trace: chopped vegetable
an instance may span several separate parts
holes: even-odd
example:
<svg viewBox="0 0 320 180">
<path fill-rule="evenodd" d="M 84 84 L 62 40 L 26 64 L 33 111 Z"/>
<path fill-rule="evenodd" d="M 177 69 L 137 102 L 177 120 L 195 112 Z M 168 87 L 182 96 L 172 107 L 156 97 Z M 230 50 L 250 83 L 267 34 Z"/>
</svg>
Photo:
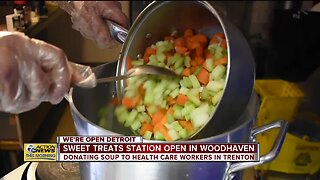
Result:
<svg viewBox="0 0 320 180">
<path fill-rule="evenodd" d="M 207 123 L 214 112 L 223 94 L 227 69 L 228 60 L 227 43 L 226 39 L 223 33 L 216 33 L 210 39 L 203 34 L 197 33 L 191 29 L 186 29 L 181 37 L 171 36 L 166 36 L 165 38 L 146 48 L 142 58 L 133 59 L 128 56 L 127 69 L 140 65 L 147 64 L 168 68 L 181 75 L 181 79 L 176 79 L 168 77 L 158 77 L 150 75 L 145 75 L 129 78 L 124 93 L 124 97 L 120 103 L 115 97 L 112 104 L 116 106 L 115 115 L 119 122 L 133 131 L 140 134 L 145 139 L 150 139 L 172 141 L 186 138 Z M 101 117 L 102 120 L 106 117 Z"/>
</svg>

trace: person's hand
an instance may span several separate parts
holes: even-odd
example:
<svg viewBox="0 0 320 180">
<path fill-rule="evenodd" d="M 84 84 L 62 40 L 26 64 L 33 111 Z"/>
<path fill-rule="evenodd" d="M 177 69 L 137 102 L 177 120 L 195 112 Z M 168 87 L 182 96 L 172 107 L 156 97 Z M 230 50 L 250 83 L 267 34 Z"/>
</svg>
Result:
<svg viewBox="0 0 320 180">
<path fill-rule="evenodd" d="M 12 113 L 21 113 L 32 109 L 36 107 L 43 101 L 47 101 L 53 104 L 56 104 L 60 102 L 68 91 L 71 83 L 75 83 L 82 80 L 80 75 L 75 72 L 68 62 L 66 56 L 62 50 L 45 42 L 27 37 L 23 33 L 0 31 L 0 111 Z"/>
<path fill-rule="evenodd" d="M 63 9 L 71 15 L 71 19 L 73 23 L 73 28 L 81 32 L 82 35 L 87 38 L 95 41 L 98 47 L 102 48 L 106 47 L 110 47 L 112 44 L 112 39 L 109 32 L 106 22 L 106 20 L 110 20 L 115 22 L 126 28 L 128 27 L 128 19 L 126 15 L 122 11 L 120 2 L 116 1 L 76 1 L 66 2 L 61 1 L 61 2 L 57 1 L 60 8 Z"/>
</svg>

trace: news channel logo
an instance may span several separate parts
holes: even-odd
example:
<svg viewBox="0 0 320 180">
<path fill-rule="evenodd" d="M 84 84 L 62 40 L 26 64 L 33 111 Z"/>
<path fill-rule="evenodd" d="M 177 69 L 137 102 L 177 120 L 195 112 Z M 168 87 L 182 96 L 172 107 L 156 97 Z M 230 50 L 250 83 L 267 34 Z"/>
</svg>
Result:
<svg viewBox="0 0 320 180">
<path fill-rule="evenodd" d="M 57 155 L 57 144 L 51 143 L 46 143 L 36 144 L 34 143 L 30 144 L 25 143 L 24 146 L 24 161 L 56 161 Z"/>
</svg>

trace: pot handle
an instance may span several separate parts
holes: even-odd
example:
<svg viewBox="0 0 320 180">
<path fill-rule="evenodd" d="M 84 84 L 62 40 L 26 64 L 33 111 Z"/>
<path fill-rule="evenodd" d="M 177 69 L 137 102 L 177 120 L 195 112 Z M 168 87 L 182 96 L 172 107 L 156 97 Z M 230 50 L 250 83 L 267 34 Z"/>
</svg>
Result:
<svg viewBox="0 0 320 180">
<path fill-rule="evenodd" d="M 109 20 L 106 21 L 106 22 L 108 26 L 108 27 L 111 37 L 118 41 L 118 42 L 123 43 L 124 43 L 128 33 L 128 30 L 116 23 Z"/>
<path fill-rule="evenodd" d="M 244 162 L 234 163 L 230 165 L 228 170 L 227 171 L 227 175 L 232 177 L 232 173 L 251 167 L 262 164 L 268 162 L 269 162 L 276 158 L 276 157 L 280 151 L 281 148 L 286 134 L 288 123 L 287 121 L 283 120 L 279 120 L 269 124 L 259 127 L 256 128 L 251 131 L 251 137 L 254 141 L 256 135 L 275 128 L 280 128 L 279 132 L 276 139 L 270 152 L 269 152 L 265 155 L 260 157 L 260 161 L 258 162 Z"/>
</svg>

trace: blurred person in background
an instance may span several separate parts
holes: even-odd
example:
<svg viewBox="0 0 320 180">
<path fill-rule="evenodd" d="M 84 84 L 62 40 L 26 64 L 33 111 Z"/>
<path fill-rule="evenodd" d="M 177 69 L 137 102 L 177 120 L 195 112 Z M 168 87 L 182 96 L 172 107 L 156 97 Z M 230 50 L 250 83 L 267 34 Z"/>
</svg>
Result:
<svg viewBox="0 0 320 180">
<path fill-rule="evenodd" d="M 59 48 L 40 40 L 30 38 L 19 32 L 14 32 L 0 31 L 0 111 L 11 113 L 21 113 L 36 108 L 42 102 L 49 102 L 53 104 L 59 103 L 67 92 L 72 84 L 76 84 L 84 80 L 81 74 L 75 70 L 74 66 L 71 66 L 63 50 Z M 106 20 L 111 20 L 125 27 L 128 27 L 128 19 L 122 11 L 120 2 L 116 1 L 56 1 L 60 8 L 66 11 L 71 17 L 72 27 L 77 30 L 85 37 L 94 41 L 98 47 L 103 48 L 112 46 L 112 40 L 107 27 Z"/>
</svg>

